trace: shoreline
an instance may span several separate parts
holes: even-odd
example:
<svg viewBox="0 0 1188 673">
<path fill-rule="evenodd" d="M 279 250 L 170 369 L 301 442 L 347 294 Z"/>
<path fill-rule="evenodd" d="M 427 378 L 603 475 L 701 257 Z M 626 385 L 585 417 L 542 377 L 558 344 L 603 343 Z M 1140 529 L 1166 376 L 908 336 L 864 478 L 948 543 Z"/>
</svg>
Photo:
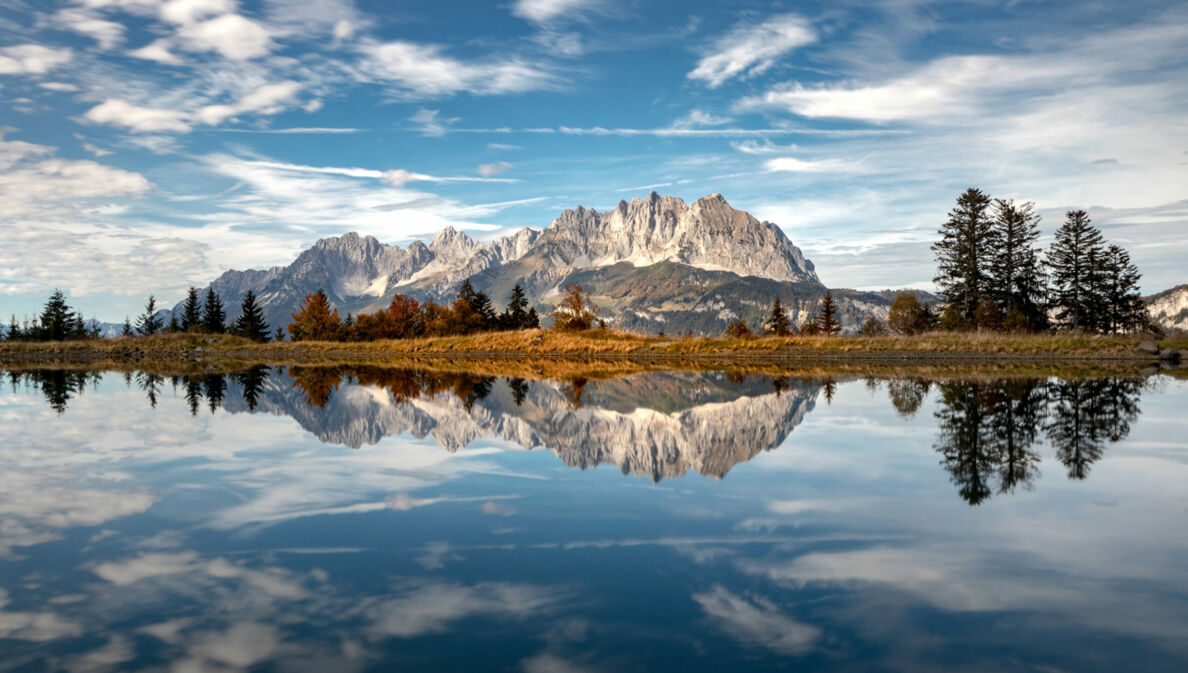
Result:
<svg viewBox="0 0 1188 673">
<path fill-rule="evenodd" d="M 1157 370 L 1186 371 L 1170 353 L 1188 347 L 1185 341 L 1161 341 L 1159 354 L 1139 350 L 1144 339 L 1133 337 L 936 333 L 907 337 L 773 337 L 744 340 L 713 338 L 666 339 L 605 330 L 571 334 L 541 329 L 462 336 L 368 342 L 291 342 L 260 344 L 227 335 L 181 334 L 71 342 L 0 343 L 0 368 L 49 368 L 55 365 L 165 369 L 180 371 L 243 368 L 258 364 L 282 366 L 317 366 L 460 367 L 469 365 L 510 370 L 537 369 L 594 372 L 600 368 L 624 372 L 654 369 L 813 369 L 817 367 L 864 370 L 956 368 L 1059 369 L 1115 371 Z"/>
</svg>

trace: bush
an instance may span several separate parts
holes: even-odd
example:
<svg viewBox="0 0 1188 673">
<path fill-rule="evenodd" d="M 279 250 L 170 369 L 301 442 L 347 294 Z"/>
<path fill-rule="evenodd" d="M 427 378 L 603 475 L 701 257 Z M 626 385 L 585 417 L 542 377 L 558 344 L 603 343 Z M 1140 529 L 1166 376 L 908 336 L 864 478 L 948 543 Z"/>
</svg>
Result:
<svg viewBox="0 0 1188 673">
<path fill-rule="evenodd" d="M 739 339 L 751 339 L 755 336 L 745 321 L 738 319 L 728 324 L 725 330 L 725 335 L 730 338 Z"/>
<path fill-rule="evenodd" d="M 859 334 L 866 337 L 871 337 L 886 336 L 888 333 L 887 325 L 880 319 L 872 316 L 866 319 L 860 329 Z"/>
<path fill-rule="evenodd" d="M 890 310 L 887 321 L 887 327 L 891 332 L 902 335 L 913 335 L 928 331 L 932 326 L 932 316 L 927 306 L 922 303 L 915 295 L 908 293 L 902 293 L 895 299 Z"/>
</svg>

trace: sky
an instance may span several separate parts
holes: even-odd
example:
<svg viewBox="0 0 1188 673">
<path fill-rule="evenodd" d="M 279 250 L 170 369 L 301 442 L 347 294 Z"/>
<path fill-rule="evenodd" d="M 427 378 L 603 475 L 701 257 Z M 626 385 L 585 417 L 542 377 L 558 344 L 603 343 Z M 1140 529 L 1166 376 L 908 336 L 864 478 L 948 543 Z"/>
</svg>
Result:
<svg viewBox="0 0 1188 673">
<path fill-rule="evenodd" d="M 565 207 L 609 208 L 653 190 L 692 201 L 712 193 L 780 227 L 813 261 L 827 286 L 866 289 L 933 286 L 930 244 L 958 193 L 973 185 L 997 197 L 1036 202 L 1047 242 L 1069 208 L 1085 208 L 1108 239 L 1130 249 L 1149 294 L 1188 280 L 1188 8 L 1176 1 L 1092 2 L 1087 0 L 738 2 L 643 0 L 508 0 L 504 2 L 394 2 L 379 0 L 0 0 L 0 314 L 33 314 L 56 286 L 89 317 L 117 321 L 139 312 L 149 292 L 171 306 L 190 284 L 204 285 L 225 270 L 285 265 L 317 239 L 354 231 L 403 245 L 451 225 L 483 240 L 549 224 Z"/>
</svg>

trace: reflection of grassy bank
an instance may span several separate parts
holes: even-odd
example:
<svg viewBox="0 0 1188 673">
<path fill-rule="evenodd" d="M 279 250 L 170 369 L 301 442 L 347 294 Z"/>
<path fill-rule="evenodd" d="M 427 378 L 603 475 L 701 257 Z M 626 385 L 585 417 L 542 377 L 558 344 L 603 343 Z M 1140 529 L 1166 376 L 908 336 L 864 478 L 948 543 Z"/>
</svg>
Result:
<svg viewBox="0 0 1188 673">
<path fill-rule="evenodd" d="M 610 330 L 573 333 L 544 330 L 525 330 L 462 336 L 368 342 L 293 342 L 258 344 L 232 336 L 179 335 L 49 343 L 0 343 L 0 363 L 35 362 L 127 362 L 163 364 L 184 367 L 186 363 L 263 362 L 275 364 L 384 363 L 413 358 L 465 358 L 469 360 L 508 360 L 500 365 L 515 367 L 518 360 L 559 358 L 600 360 L 602 369 L 612 360 L 629 369 L 624 360 L 643 363 L 708 362 L 722 363 L 761 362 L 815 363 L 820 362 L 850 362 L 927 365 L 969 362 L 1075 362 L 1094 361 L 1139 362 L 1153 359 L 1139 352 L 1140 338 L 1067 335 L 1017 335 L 990 333 L 937 333 L 906 337 L 799 337 L 750 339 L 702 338 L 658 338 Z M 1164 348 L 1188 349 L 1188 341 L 1161 343 Z"/>
</svg>

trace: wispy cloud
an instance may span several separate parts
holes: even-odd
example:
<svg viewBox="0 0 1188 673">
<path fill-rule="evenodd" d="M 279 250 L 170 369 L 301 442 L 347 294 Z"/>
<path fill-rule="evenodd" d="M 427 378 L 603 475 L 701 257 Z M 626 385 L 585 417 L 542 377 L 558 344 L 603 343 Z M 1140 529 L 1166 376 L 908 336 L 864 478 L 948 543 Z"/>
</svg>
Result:
<svg viewBox="0 0 1188 673">
<path fill-rule="evenodd" d="M 687 78 L 704 81 L 710 88 L 717 88 L 733 77 L 750 77 L 763 73 L 774 65 L 779 59 L 792 50 L 814 43 L 817 38 L 809 22 L 799 15 L 787 14 L 769 18 L 761 23 L 744 23 L 737 26 L 729 33 L 715 41 L 693 70 L 688 73 Z"/>
</svg>

